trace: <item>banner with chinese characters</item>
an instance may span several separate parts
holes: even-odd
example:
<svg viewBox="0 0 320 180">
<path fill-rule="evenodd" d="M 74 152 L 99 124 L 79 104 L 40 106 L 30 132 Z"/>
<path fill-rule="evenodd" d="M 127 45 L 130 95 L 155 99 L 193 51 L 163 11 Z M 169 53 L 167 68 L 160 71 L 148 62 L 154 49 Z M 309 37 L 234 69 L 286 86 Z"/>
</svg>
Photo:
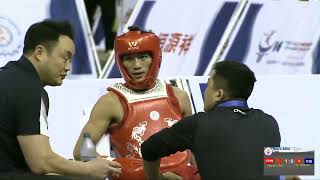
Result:
<svg viewBox="0 0 320 180">
<path fill-rule="evenodd" d="M 4 66 L 9 61 L 17 60 L 21 57 L 24 43 L 24 37 L 26 32 L 30 25 L 45 19 L 60 20 L 68 20 L 74 28 L 74 40 L 76 48 L 76 53 L 72 62 L 72 66 L 70 74 L 75 78 L 85 77 L 96 78 L 98 73 L 97 74 L 96 59 L 92 49 L 94 45 L 90 41 L 91 36 L 88 35 L 90 29 L 85 26 L 86 18 L 87 18 L 83 11 L 84 7 L 82 1 L 71 0 L 69 1 L 41 0 L 31 0 L 27 1 L 15 0 L 0 0 L 0 67 Z"/>
<path fill-rule="evenodd" d="M 215 1 L 209 0 L 192 1 L 176 0 L 175 1 L 169 0 L 153 1 L 147 0 L 138 2 L 137 6 L 128 22 L 127 26 L 134 25 L 146 30 L 151 30 L 159 36 L 161 40 L 161 47 L 163 52 L 162 57 L 162 63 L 159 75 L 162 76 L 187 75 L 203 75 L 205 70 L 209 63 L 222 37 L 229 22 L 239 3 L 237 0 L 229 0 L 231 1 L 219 0 Z M 105 77 L 114 78 L 122 77 L 121 76 L 113 60 L 106 70 Z"/>
<path fill-rule="evenodd" d="M 256 74 L 303 74 L 320 73 L 320 46 L 319 42 L 320 38 L 320 1 L 271 1 L 267 0 L 263 1 L 258 1 L 249 1 L 237 25 L 224 54 L 221 60 L 230 60 L 243 62 L 251 67 Z"/>
</svg>

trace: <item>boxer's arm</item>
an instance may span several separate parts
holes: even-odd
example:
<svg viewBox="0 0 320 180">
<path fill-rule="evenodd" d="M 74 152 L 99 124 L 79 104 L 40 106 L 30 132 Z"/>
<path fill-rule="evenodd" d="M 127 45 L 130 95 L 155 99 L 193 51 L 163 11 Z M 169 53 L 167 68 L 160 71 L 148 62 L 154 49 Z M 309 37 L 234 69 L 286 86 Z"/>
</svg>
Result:
<svg viewBox="0 0 320 180">
<path fill-rule="evenodd" d="M 175 94 L 178 99 L 181 111 L 182 111 L 182 116 L 185 117 L 192 115 L 192 109 L 190 99 L 186 91 L 185 91 L 173 86 L 173 89 Z M 192 165 L 196 165 L 196 163 L 195 158 L 193 153 L 191 153 L 190 160 L 189 160 Z"/>
<path fill-rule="evenodd" d="M 190 100 L 188 95 L 187 92 L 178 88 L 173 86 L 173 89 L 174 93 L 178 100 L 180 108 L 182 112 L 182 116 L 184 117 L 192 115 L 192 110 Z"/>
<path fill-rule="evenodd" d="M 114 118 L 120 118 L 121 112 L 121 104 L 117 101 L 116 97 L 112 93 L 108 93 L 100 98 L 94 106 L 91 112 L 89 120 L 84 127 L 81 132 L 78 139 L 73 153 L 76 160 L 80 160 L 80 147 L 83 141 L 83 135 L 85 132 L 89 132 L 94 143 L 97 144 L 105 133 L 110 125 L 110 124 Z"/>
</svg>

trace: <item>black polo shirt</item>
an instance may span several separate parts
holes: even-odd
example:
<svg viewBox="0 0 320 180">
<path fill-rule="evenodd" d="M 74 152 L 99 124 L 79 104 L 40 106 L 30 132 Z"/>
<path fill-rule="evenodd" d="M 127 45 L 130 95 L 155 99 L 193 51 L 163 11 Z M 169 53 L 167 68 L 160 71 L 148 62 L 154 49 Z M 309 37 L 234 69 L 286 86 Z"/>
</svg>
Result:
<svg viewBox="0 0 320 180">
<path fill-rule="evenodd" d="M 184 118 L 170 128 L 167 128 L 152 136 L 142 144 L 142 155 L 145 160 L 149 161 L 153 161 L 161 157 L 167 156 L 178 151 L 189 149 L 194 153 L 200 175 L 202 180 L 266 180 L 277 179 L 279 177 L 263 176 L 264 159 L 264 147 L 280 146 L 280 134 L 278 125 L 275 119 L 271 116 L 258 109 L 253 109 L 237 107 L 222 107 L 217 106 L 209 112 L 203 113 L 198 113 L 188 117 Z"/>
<path fill-rule="evenodd" d="M 26 172 L 30 171 L 27 165 L 18 142 L 17 137 L 19 135 L 33 135 L 42 134 L 48 136 L 47 116 L 48 104 L 48 96 L 41 83 L 38 75 L 33 65 L 26 57 L 22 56 L 18 61 L 14 61 L 8 62 L 5 66 L 0 68 L 0 146 L 0 173 L 17 172 Z"/>
</svg>

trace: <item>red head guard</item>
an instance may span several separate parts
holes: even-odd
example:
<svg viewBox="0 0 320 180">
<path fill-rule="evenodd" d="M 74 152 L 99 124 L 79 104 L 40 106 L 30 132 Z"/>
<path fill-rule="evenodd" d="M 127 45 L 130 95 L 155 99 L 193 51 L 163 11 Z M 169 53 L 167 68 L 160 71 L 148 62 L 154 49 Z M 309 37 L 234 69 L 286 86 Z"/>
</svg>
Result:
<svg viewBox="0 0 320 180">
<path fill-rule="evenodd" d="M 147 32 L 141 31 L 137 29 L 131 30 L 129 28 L 129 32 L 128 32 L 116 37 L 115 42 L 115 59 L 118 67 L 123 77 L 126 82 L 125 84 L 128 88 L 133 89 L 140 90 L 149 89 L 153 86 L 156 79 L 158 75 L 161 62 L 161 56 L 160 41 L 158 36 L 151 32 Z M 123 55 L 126 55 L 136 53 L 141 53 L 143 52 L 147 52 L 151 53 L 152 61 L 150 68 L 148 73 L 143 81 L 139 82 L 134 81 L 127 71 L 123 66 L 122 59 Z"/>
</svg>

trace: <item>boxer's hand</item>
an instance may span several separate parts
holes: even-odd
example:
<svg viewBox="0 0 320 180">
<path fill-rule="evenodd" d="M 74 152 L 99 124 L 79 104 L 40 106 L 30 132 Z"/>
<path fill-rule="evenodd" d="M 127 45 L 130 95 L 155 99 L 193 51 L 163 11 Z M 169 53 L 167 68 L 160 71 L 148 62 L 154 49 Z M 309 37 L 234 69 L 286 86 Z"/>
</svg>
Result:
<svg viewBox="0 0 320 180">
<path fill-rule="evenodd" d="M 182 177 L 172 172 L 164 172 L 166 173 L 162 173 L 162 180 L 183 180 Z"/>
</svg>

